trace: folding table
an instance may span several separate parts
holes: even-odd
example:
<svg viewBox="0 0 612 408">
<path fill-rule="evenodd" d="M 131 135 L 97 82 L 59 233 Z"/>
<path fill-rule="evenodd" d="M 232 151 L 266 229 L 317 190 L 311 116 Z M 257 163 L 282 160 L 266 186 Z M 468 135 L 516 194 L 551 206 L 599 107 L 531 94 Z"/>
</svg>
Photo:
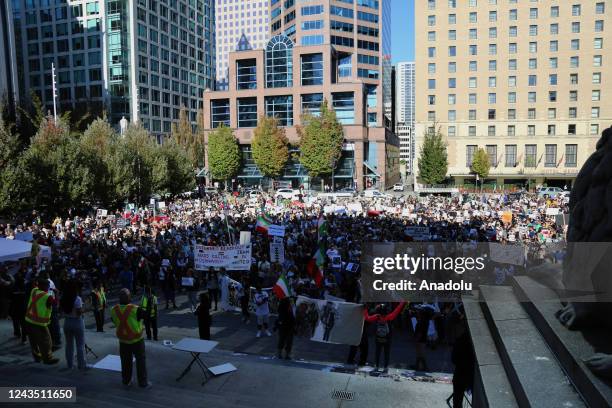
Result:
<svg viewBox="0 0 612 408">
<path fill-rule="evenodd" d="M 175 345 L 172 348 L 179 351 L 189 352 L 192 356 L 192 360 L 176 381 L 180 381 L 190 370 L 193 364 L 197 363 L 204 375 L 204 380 L 202 383 L 203 386 L 209 379 L 208 374 L 214 375 L 209 368 L 200 358 L 200 353 L 208 353 L 218 345 L 218 342 L 214 341 L 203 340 L 192 338 L 184 338 Z"/>
</svg>

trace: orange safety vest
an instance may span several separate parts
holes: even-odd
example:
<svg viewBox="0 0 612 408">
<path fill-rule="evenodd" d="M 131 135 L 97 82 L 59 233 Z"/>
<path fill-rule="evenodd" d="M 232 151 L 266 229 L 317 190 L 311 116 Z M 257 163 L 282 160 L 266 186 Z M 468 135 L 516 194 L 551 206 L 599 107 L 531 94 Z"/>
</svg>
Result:
<svg viewBox="0 0 612 408">
<path fill-rule="evenodd" d="M 138 306 L 131 304 L 126 305 L 115 305 L 111 312 L 111 317 L 116 327 L 116 335 L 120 342 L 130 344 L 137 342 L 143 338 L 143 328 L 142 323 L 138 320 L 137 315 Z"/>
<path fill-rule="evenodd" d="M 46 305 L 50 294 L 37 288 L 33 288 L 31 293 L 27 308 L 25 319 L 29 323 L 40 326 L 46 326 L 50 323 L 51 311 L 51 307 Z"/>
</svg>

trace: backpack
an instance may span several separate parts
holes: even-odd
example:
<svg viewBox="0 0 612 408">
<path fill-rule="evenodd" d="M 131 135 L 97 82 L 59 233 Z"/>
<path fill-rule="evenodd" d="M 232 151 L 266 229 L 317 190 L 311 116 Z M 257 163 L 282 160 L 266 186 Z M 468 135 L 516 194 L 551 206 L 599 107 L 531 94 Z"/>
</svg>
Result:
<svg viewBox="0 0 612 408">
<path fill-rule="evenodd" d="M 389 327 L 387 322 L 383 321 L 379 321 L 378 323 L 377 321 L 376 332 L 376 336 L 380 338 L 386 338 L 389 333 Z"/>
</svg>

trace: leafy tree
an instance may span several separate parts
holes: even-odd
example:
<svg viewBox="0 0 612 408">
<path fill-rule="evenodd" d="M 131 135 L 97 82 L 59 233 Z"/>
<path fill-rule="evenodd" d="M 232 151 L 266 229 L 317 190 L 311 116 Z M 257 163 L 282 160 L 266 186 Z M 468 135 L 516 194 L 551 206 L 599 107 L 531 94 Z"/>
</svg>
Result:
<svg viewBox="0 0 612 408">
<path fill-rule="evenodd" d="M 179 120 L 178 124 L 173 124 L 171 135 L 172 139 L 187 153 L 187 157 L 189 161 L 194 169 L 199 167 L 203 164 L 204 150 L 203 135 L 200 117 L 202 115 L 198 111 L 198 128 L 196 132 L 193 131 L 192 125 L 188 117 L 185 107 L 183 105 L 179 113 Z"/>
<path fill-rule="evenodd" d="M 208 139 L 208 158 L 209 170 L 214 180 L 227 180 L 236 175 L 240 168 L 240 149 L 231 129 L 225 126 L 221 126 L 209 134 Z"/>
<path fill-rule="evenodd" d="M 446 177 L 448 166 L 447 148 L 439 127 L 435 132 L 426 131 L 423 143 L 421 147 L 419 162 L 418 166 L 421 179 L 427 184 L 440 184 Z"/>
<path fill-rule="evenodd" d="M 301 153 L 299 159 L 302 165 L 308 170 L 310 177 L 319 177 L 323 175 L 331 174 L 333 169 L 337 163 L 341 156 L 344 137 L 343 128 L 341 124 L 337 119 L 334 111 L 328 108 L 327 101 L 323 101 L 319 117 L 308 114 L 304 115 L 303 120 L 305 124 L 297 129 L 300 139 L 300 147 Z"/>
<path fill-rule="evenodd" d="M 156 146 L 154 153 L 153 166 L 152 170 L 153 178 L 153 191 L 161 195 L 170 195 L 174 196 L 194 188 L 195 175 L 186 151 L 179 146 L 174 139 L 170 139 L 160 146 Z"/>
<path fill-rule="evenodd" d="M 273 178 L 279 177 L 283 174 L 283 170 L 289 158 L 288 140 L 285 134 L 285 129 L 278 126 L 278 121 L 274 118 L 264 116 L 259 119 L 257 128 L 255 129 L 252 144 L 252 150 L 254 162 L 263 175 Z"/>
<path fill-rule="evenodd" d="M 487 152 L 483 148 L 479 148 L 475 153 L 473 159 L 471 167 L 471 171 L 476 174 L 482 179 L 486 178 L 488 176 L 490 168 L 489 158 Z"/>
<path fill-rule="evenodd" d="M 10 164 L 14 162 L 18 159 L 18 155 L 22 147 L 20 139 L 15 130 L 14 126 L 6 122 L 0 114 L 0 172 Z"/>
<path fill-rule="evenodd" d="M 114 200 L 115 188 L 109 165 L 114 146 L 117 142 L 118 137 L 115 131 L 105 119 L 96 118 L 87 128 L 80 139 L 81 149 L 82 153 L 91 167 L 90 170 L 95 176 L 97 181 L 93 188 L 93 195 L 97 201 L 103 204 L 112 204 Z"/>
</svg>

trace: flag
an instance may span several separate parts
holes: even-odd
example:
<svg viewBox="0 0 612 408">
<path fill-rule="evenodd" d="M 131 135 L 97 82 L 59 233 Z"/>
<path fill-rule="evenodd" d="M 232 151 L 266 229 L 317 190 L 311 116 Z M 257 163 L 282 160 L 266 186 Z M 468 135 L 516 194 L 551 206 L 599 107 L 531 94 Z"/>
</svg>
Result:
<svg viewBox="0 0 612 408">
<path fill-rule="evenodd" d="M 275 284 L 272 289 L 274 293 L 279 300 L 284 298 L 287 297 L 291 296 L 292 293 L 289 284 L 284 275 L 281 275 L 277 282 Z"/>
<path fill-rule="evenodd" d="M 324 275 L 323 270 L 326 255 L 324 249 L 321 244 L 307 265 L 307 272 L 309 275 L 315 282 L 318 287 L 322 287 Z"/>
<path fill-rule="evenodd" d="M 328 235 L 328 226 L 327 222 L 323 216 L 321 215 L 318 220 L 317 225 L 317 229 L 319 244 L 322 239 Z"/>
<path fill-rule="evenodd" d="M 268 233 L 269 224 L 270 226 L 273 222 L 265 213 L 257 217 L 256 227 L 256 231 L 264 233 Z"/>
</svg>

